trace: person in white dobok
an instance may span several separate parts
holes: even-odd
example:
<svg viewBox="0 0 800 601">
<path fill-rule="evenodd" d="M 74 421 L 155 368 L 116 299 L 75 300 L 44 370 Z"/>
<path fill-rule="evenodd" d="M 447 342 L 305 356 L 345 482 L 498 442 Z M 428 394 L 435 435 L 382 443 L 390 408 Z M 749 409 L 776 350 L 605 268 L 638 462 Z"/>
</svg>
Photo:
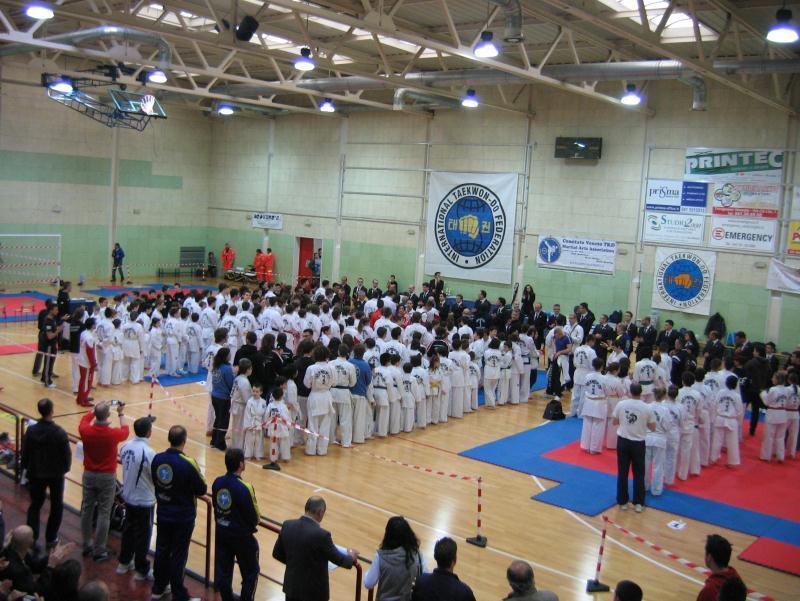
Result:
<svg viewBox="0 0 800 601">
<path fill-rule="evenodd" d="M 335 372 L 328 362 L 328 350 L 319 346 L 314 348 L 312 355 L 315 362 L 307 368 L 302 384 L 311 390 L 307 400 L 308 428 L 314 434 L 306 437 L 306 455 L 326 455 L 329 439 L 331 417 L 333 413 L 331 389 L 335 380 Z"/>
<path fill-rule="evenodd" d="M 650 404 L 656 423 L 655 430 L 648 432 L 645 440 L 646 444 L 645 467 L 645 489 L 650 491 L 655 496 L 662 495 L 665 478 L 667 439 L 674 426 L 672 413 L 664 401 L 666 394 L 666 390 L 659 386 L 653 390 L 655 401 Z"/>
<path fill-rule="evenodd" d="M 352 445 L 353 433 L 353 418 L 354 408 L 350 389 L 355 386 L 357 374 L 355 366 L 347 360 L 351 351 L 346 344 L 340 344 L 337 358 L 329 363 L 335 374 L 335 381 L 331 390 L 334 412 L 331 419 L 330 440 L 336 441 L 337 425 L 339 429 L 339 441 L 343 447 L 347 448 Z"/>
<path fill-rule="evenodd" d="M 581 408 L 583 400 L 583 389 L 586 376 L 593 371 L 593 361 L 598 357 L 594 348 L 595 341 L 594 337 L 589 337 L 586 342 L 574 349 L 573 353 L 574 377 L 574 381 L 570 411 L 570 416 L 575 417 L 582 415 Z"/>
<path fill-rule="evenodd" d="M 608 415 L 608 401 L 607 382 L 601 371 L 604 362 L 596 356 L 591 363 L 592 371 L 582 377 L 583 383 L 583 392 L 582 415 L 583 420 L 580 447 L 591 454 L 599 454 L 602 450 L 606 432 L 606 423 Z M 576 369 L 576 382 L 577 380 L 577 367 Z"/>
</svg>

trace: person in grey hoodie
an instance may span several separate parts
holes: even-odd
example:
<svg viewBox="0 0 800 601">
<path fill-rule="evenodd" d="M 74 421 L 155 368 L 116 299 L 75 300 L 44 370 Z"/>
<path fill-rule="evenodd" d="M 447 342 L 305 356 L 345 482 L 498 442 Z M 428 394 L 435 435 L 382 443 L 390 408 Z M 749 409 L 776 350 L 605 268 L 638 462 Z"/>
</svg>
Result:
<svg viewBox="0 0 800 601">
<path fill-rule="evenodd" d="M 376 601 L 410 601 L 413 587 L 416 580 L 425 570 L 424 560 L 419 550 L 419 541 L 406 519 L 401 516 L 393 516 L 388 520 L 383 540 L 365 577 L 364 584 L 369 590 L 378 587 Z"/>
</svg>

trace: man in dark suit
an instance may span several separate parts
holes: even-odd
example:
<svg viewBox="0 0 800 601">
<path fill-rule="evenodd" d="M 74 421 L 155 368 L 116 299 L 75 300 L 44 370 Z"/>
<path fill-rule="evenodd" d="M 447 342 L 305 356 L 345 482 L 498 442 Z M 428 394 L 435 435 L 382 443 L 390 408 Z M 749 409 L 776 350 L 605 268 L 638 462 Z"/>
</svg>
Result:
<svg viewBox="0 0 800 601">
<path fill-rule="evenodd" d="M 679 338 L 680 336 L 679 332 L 674 329 L 674 322 L 669 319 L 665 321 L 665 328 L 658 335 L 656 343 L 660 348 L 661 343 L 665 343 L 670 351 L 675 350 L 675 340 Z"/>
<path fill-rule="evenodd" d="M 748 361 L 753 358 L 753 344 L 747 338 L 746 332 L 738 331 L 735 335 L 734 356 L 740 357 L 743 363 Z"/>
<path fill-rule="evenodd" d="M 595 315 L 590 310 L 587 302 L 582 302 L 578 307 L 578 324 L 583 328 L 584 336 L 583 343 L 587 339 L 591 331 L 591 329 L 595 321 Z"/>
<path fill-rule="evenodd" d="M 563 327 L 567 324 L 567 319 L 565 315 L 561 313 L 561 309 L 560 304 L 553 304 L 553 312 L 548 321 L 548 326 L 552 328 L 559 326 Z"/>
<path fill-rule="evenodd" d="M 306 502 L 304 515 L 298 519 L 284 522 L 273 550 L 273 558 L 286 565 L 283 588 L 287 601 L 329 601 L 329 581 L 328 562 L 349 569 L 353 566 L 358 556 L 358 552 L 351 549 L 344 553 L 340 552 L 334 544 L 330 533 L 321 528 L 320 524 L 326 512 L 326 503 L 321 497 L 312 496 Z"/>
<path fill-rule="evenodd" d="M 716 330 L 712 330 L 709 334 L 709 338 L 704 350 L 703 357 L 704 355 L 705 365 L 709 365 L 714 358 L 722 360 L 724 356 L 725 349 L 719 338 L 719 334 Z"/>
<path fill-rule="evenodd" d="M 438 299 L 439 295 L 443 292 L 444 288 L 444 282 L 441 277 L 441 273 L 437 271 L 434 275 L 434 278 L 429 281 L 429 291 L 434 297 Z"/>
<path fill-rule="evenodd" d="M 547 314 L 542 309 L 541 303 L 534 303 L 533 311 L 529 318 L 529 325 L 533 326 L 536 330 L 538 335 L 536 343 L 537 348 L 541 349 L 545 339 L 545 329 L 547 328 L 548 318 Z"/>
<path fill-rule="evenodd" d="M 359 293 L 362 292 L 366 295 L 367 293 L 367 289 L 364 285 L 364 281 L 363 278 L 359 277 L 356 284 L 352 290 L 352 298 L 354 302 L 358 299 Z"/>
<path fill-rule="evenodd" d="M 637 340 L 638 344 L 636 348 L 636 357 L 637 361 L 642 359 L 652 357 L 653 348 L 656 342 L 657 334 L 656 330 L 652 324 L 650 316 L 644 316 L 641 321 L 641 326 L 637 333 Z"/>
<path fill-rule="evenodd" d="M 459 580 L 453 571 L 457 556 L 457 544 L 450 538 L 446 537 L 437 541 L 434 548 L 434 556 L 437 566 L 432 573 L 420 575 L 416 580 L 412 594 L 412 601 L 475 601 L 474 595 L 469 586 Z"/>
<path fill-rule="evenodd" d="M 457 294 L 454 302 L 450 310 L 456 322 L 460 319 L 464 311 L 465 307 L 462 294 Z"/>
<path fill-rule="evenodd" d="M 367 298 L 372 299 L 378 299 L 382 298 L 383 294 L 381 290 L 378 285 L 378 281 L 373 279 L 371 288 L 367 290 Z"/>
</svg>

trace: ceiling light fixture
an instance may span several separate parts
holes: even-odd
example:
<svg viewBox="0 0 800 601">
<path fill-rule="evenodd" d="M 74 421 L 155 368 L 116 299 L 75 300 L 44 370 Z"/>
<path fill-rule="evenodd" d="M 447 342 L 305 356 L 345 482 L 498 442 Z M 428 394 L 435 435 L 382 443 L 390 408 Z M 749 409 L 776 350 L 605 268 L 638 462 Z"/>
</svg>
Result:
<svg viewBox="0 0 800 601">
<path fill-rule="evenodd" d="M 486 30 L 481 33 L 481 39 L 475 46 L 473 52 L 476 57 L 483 58 L 492 58 L 498 56 L 499 50 L 497 46 L 493 41 L 493 32 Z"/>
<path fill-rule="evenodd" d="M 294 65 L 295 69 L 302 71 L 310 71 L 315 68 L 315 64 L 311 56 L 311 50 L 307 47 L 302 47 L 300 53 L 301 51 L 301 56 L 295 60 Z"/>
<path fill-rule="evenodd" d="M 224 116 L 229 116 L 234 114 L 234 109 L 232 105 L 228 104 L 220 104 L 217 108 L 217 114 Z"/>
<path fill-rule="evenodd" d="M 235 35 L 238 40 L 245 42 L 249 42 L 259 27 L 259 23 L 254 17 L 247 15 L 243 17 L 241 23 L 236 28 Z"/>
<path fill-rule="evenodd" d="M 468 89 L 465 96 L 461 98 L 461 103 L 463 107 L 470 108 L 476 108 L 479 106 L 480 102 L 479 98 L 478 98 L 474 89 Z"/>
<path fill-rule="evenodd" d="M 795 25 L 791 23 L 793 15 L 791 10 L 786 8 L 785 5 L 776 12 L 776 22 L 769 30 L 766 37 L 768 41 L 775 43 L 785 44 L 797 42 L 799 38 L 798 31 Z"/>
<path fill-rule="evenodd" d="M 628 84 L 626 88 L 626 93 L 621 97 L 620 102 L 625 105 L 630 106 L 636 106 L 640 104 L 642 99 L 638 92 L 636 90 L 636 86 L 633 84 Z"/>
<path fill-rule="evenodd" d="M 50 4 L 43 2 L 35 2 L 26 6 L 25 14 L 32 19 L 41 20 L 47 20 L 54 17 L 54 12 Z"/>
<path fill-rule="evenodd" d="M 71 94 L 74 90 L 73 86 L 69 78 L 63 77 L 62 78 L 55 80 L 48 84 L 48 87 L 53 90 L 62 94 Z"/>
<path fill-rule="evenodd" d="M 163 84 L 167 82 L 167 76 L 163 71 L 159 70 L 155 70 L 148 74 L 148 81 L 154 83 L 159 84 Z"/>
<path fill-rule="evenodd" d="M 320 104 L 319 109 L 321 112 L 332 113 L 336 111 L 336 107 L 330 98 L 324 98 L 322 103 Z"/>
</svg>

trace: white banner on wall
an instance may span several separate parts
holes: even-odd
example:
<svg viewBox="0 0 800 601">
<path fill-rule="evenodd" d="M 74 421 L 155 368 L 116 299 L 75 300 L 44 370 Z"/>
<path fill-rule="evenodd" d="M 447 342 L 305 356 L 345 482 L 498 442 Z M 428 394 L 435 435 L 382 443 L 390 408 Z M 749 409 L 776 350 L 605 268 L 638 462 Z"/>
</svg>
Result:
<svg viewBox="0 0 800 601">
<path fill-rule="evenodd" d="M 541 236 L 539 240 L 537 255 L 537 263 L 539 267 L 550 268 L 556 268 L 579 271 L 597 271 L 610 274 L 615 273 L 616 255 L 617 245 L 616 241 L 588 239 L 558 236 Z"/>
<path fill-rule="evenodd" d="M 283 215 L 274 213 L 254 213 L 252 220 L 252 228 L 270 229 L 283 230 Z"/>
<path fill-rule="evenodd" d="M 753 150 L 689 148 L 686 153 L 685 162 L 685 174 L 688 179 L 707 181 L 711 183 L 712 191 L 712 212 L 716 215 L 751 217 L 777 218 L 780 204 L 780 195 L 783 173 L 783 152 L 776 150 Z"/>
<path fill-rule="evenodd" d="M 511 282 L 517 187 L 517 175 L 513 173 L 501 174 L 431 172 L 428 201 L 425 272 L 430 274 L 440 271 L 443 276 L 507 284 Z"/>
<path fill-rule="evenodd" d="M 652 300 L 652 307 L 704 315 L 710 315 L 711 302 L 716 262 L 716 254 L 712 252 L 672 248 L 657 247 L 656 251 Z"/>
<path fill-rule="evenodd" d="M 767 283 L 767 288 L 771 290 L 800 294 L 800 270 L 792 268 L 773 258 L 770 262 Z"/>
<path fill-rule="evenodd" d="M 670 212 L 668 213 L 646 211 L 643 233 L 643 241 L 654 242 L 661 242 L 694 245 L 702 245 L 704 236 L 705 216 Z"/>
<path fill-rule="evenodd" d="M 706 210 L 709 183 L 667 179 L 648 179 L 645 201 L 647 211 L 664 212 L 685 213 L 704 214 Z"/>
<path fill-rule="evenodd" d="M 760 252 L 773 252 L 775 247 L 777 220 L 720 216 L 714 215 L 711 222 L 711 230 L 708 243 L 710 247 L 730 249 L 749 250 Z"/>
</svg>

